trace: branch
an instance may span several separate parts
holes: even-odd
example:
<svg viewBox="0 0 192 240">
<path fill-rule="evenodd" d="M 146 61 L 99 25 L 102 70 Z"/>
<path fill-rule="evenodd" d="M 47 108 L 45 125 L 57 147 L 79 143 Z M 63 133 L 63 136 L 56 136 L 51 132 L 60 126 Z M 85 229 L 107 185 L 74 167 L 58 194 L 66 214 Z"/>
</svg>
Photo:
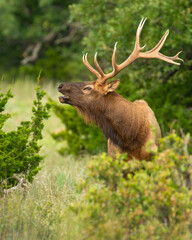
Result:
<svg viewBox="0 0 192 240">
<path fill-rule="evenodd" d="M 176 69 L 171 72 L 169 72 L 167 76 L 166 75 L 162 82 L 162 84 L 168 83 L 167 82 L 171 77 L 175 75 L 175 73 L 179 70 L 177 69 Z M 156 85 L 161 78 L 163 78 L 163 75 L 159 76 L 161 77 L 156 78 L 156 80 L 153 85 L 151 89 L 149 89 L 145 95 L 145 97 L 149 95 L 149 93 L 153 91 L 155 89 Z"/>
<path fill-rule="evenodd" d="M 56 34 L 55 32 L 51 32 L 49 33 L 44 37 L 42 41 L 37 42 L 35 45 L 31 45 L 27 47 L 27 48 L 23 54 L 24 58 L 25 59 L 21 60 L 21 64 L 24 65 L 30 62 L 35 62 L 39 57 L 39 53 L 43 45 L 44 44 L 53 42 L 54 38 L 55 40 Z M 32 53 L 30 54 L 32 55 L 28 56 L 30 52 Z"/>
<path fill-rule="evenodd" d="M 42 40 L 37 42 L 36 44 L 28 46 L 26 50 L 24 51 L 23 56 L 24 57 L 21 61 L 22 66 L 23 65 L 34 62 L 39 58 L 39 53 L 44 44 L 55 42 L 53 43 L 57 45 L 59 44 L 71 42 L 73 38 L 79 30 L 80 26 L 79 24 L 72 24 L 68 23 L 67 25 L 69 26 L 70 31 L 68 35 L 62 38 L 57 39 L 55 40 L 57 33 L 53 31 L 47 34 Z M 32 53 L 31 54 L 31 55 L 28 54 Z"/>
<path fill-rule="evenodd" d="M 172 71 L 168 73 L 168 74 L 164 79 L 162 83 L 164 84 L 167 83 L 167 82 L 171 77 L 175 75 L 175 73 L 179 70 L 177 69 L 176 69 Z"/>
<path fill-rule="evenodd" d="M 19 177 L 15 175 L 12 177 L 10 178 L 13 178 L 18 181 L 18 184 L 15 186 L 11 188 L 7 189 L 3 189 L 2 192 L 3 194 L 7 194 L 11 193 L 16 190 L 20 189 L 24 189 L 22 190 L 26 191 L 26 189 L 30 188 L 28 187 L 26 178 L 19 178 Z"/>
<path fill-rule="evenodd" d="M 74 29 L 73 27 L 69 33 L 70 34 L 62 38 L 56 39 L 55 42 L 56 45 L 60 44 L 65 43 L 71 42 L 73 38 L 76 34 L 78 32 L 78 28 L 75 27 Z"/>
<path fill-rule="evenodd" d="M 32 49 L 32 53 L 31 56 L 28 56 L 27 52 L 26 50 L 23 55 L 27 55 L 27 57 L 24 58 L 21 62 L 22 65 L 24 65 L 30 62 L 33 62 L 37 60 L 39 56 L 39 52 L 42 46 L 42 44 L 43 43 L 39 42 L 32 48 L 31 45 L 29 49 L 29 47 L 27 48 L 28 52 L 31 47 Z"/>
<path fill-rule="evenodd" d="M 56 33 L 52 31 L 53 32 L 51 32 L 44 37 L 43 42 L 44 43 L 49 43 L 53 42 L 54 38 L 55 40 L 56 34 Z"/>
</svg>

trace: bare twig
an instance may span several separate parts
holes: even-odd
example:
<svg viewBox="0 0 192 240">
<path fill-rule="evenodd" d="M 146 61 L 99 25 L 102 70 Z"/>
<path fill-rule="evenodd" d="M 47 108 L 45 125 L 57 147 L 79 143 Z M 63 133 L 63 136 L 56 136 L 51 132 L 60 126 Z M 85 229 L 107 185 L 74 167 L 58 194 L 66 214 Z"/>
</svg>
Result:
<svg viewBox="0 0 192 240">
<path fill-rule="evenodd" d="M 43 43 L 40 42 L 36 43 L 32 50 L 32 54 L 31 55 L 24 58 L 21 62 L 21 64 L 25 65 L 26 64 L 30 62 L 33 62 L 37 60 L 39 56 L 39 52 L 42 46 L 42 44 Z M 25 51 L 24 55 L 27 54 Z"/>
<path fill-rule="evenodd" d="M 190 134 L 186 134 L 185 136 L 183 129 L 181 128 L 180 127 L 180 132 L 182 137 L 184 141 L 184 149 L 185 155 L 189 158 L 189 162 L 187 171 L 186 170 L 185 175 L 186 185 L 188 189 L 191 189 L 192 183 L 191 177 L 191 173 L 188 169 L 191 169 L 192 160 L 192 156 L 190 154 L 188 150 L 188 146 L 190 139 Z"/>
<path fill-rule="evenodd" d="M 178 69 L 174 69 L 173 71 L 169 72 L 168 72 L 167 77 L 166 75 L 162 82 L 163 84 L 167 83 L 168 80 L 178 72 Z"/>
<path fill-rule="evenodd" d="M 18 184 L 15 186 L 11 188 L 7 189 L 3 189 L 2 192 L 4 194 L 8 194 L 14 192 L 15 190 L 22 189 L 25 193 L 28 188 L 29 188 L 26 178 L 19 178 L 19 177 L 15 175 L 9 178 L 8 179 L 12 178 L 18 181 Z"/>
<path fill-rule="evenodd" d="M 43 43 L 50 43 L 54 41 L 52 40 L 54 40 L 56 36 L 56 32 L 51 32 L 45 36 L 43 40 Z"/>
<path fill-rule="evenodd" d="M 76 34 L 78 30 L 77 28 L 72 28 L 70 32 L 68 33 L 70 34 L 62 38 L 56 39 L 55 42 L 56 45 L 60 44 L 65 43 L 71 42 L 73 38 Z"/>
<path fill-rule="evenodd" d="M 189 156 L 188 147 L 188 146 L 190 139 L 190 135 L 189 134 L 185 135 L 183 129 L 181 128 L 179 129 L 182 137 L 184 141 L 184 150 L 186 155 Z"/>
<path fill-rule="evenodd" d="M 24 58 L 21 62 L 21 64 L 25 65 L 26 64 L 30 62 L 35 62 L 39 57 L 39 53 L 43 45 L 44 44 L 53 42 L 54 38 L 55 40 L 56 34 L 56 33 L 52 31 L 53 32 L 48 33 L 43 39 L 43 40 L 38 42 L 34 45 L 32 45 L 28 46 L 26 50 L 25 50 L 23 54 Z M 31 53 L 31 55 L 28 54 Z"/>
</svg>

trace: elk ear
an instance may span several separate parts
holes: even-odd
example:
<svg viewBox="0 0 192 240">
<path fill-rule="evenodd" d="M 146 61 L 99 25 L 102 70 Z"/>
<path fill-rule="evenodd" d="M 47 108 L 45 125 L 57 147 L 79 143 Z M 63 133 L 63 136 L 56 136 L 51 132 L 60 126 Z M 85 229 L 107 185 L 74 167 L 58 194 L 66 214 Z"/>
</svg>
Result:
<svg viewBox="0 0 192 240">
<path fill-rule="evenodd" d="M 106 89 L 106 95 L 108 92 L 112 92 L 115 91 L 120 83 L 120 80 L 118 79 L 113 81 L 112 81 L 107 84 Z"/>
</svg>

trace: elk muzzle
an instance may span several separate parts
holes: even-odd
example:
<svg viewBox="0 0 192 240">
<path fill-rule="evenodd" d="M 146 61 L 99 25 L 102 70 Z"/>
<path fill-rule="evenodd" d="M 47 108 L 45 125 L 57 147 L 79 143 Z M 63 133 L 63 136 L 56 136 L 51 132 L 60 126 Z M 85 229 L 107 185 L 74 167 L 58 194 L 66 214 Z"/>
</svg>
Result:
<svg viewBox="0 0 192 240">
<path fill-rule="evenodd" d="M 59 101 L 62 103 L 69 103 L 69 97 L 65 95 L 63 96 L 59 96 Z M 62 92 L 62 88 L 64 84 L 60 84 L 58 87 L 58 91 L 62 93 L 63 94 L 65 93 Z"/>
</svg>

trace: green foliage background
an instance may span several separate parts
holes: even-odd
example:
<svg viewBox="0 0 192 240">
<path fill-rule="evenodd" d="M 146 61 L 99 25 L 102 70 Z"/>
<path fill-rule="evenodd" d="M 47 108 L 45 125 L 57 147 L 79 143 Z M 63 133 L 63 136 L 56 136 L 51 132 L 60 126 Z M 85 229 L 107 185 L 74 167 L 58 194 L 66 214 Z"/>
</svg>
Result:
<svg viewBox="0 0 192 240">
<path fill-rule="evenodd" d="M 192 13 L 190 0 L 145 1 L 115 0 L 75 0 L 71 1 L 51 0 L 44 0 L 28 1 L 24 0 L 14 1 L 8 1 L 2 0 L 0 4 L 2 11 L 0 18 L 0 36 L 1 64 L 0 71 L 9 70 L 9 77 L 20 75 L 37 76 L 39 70 L 43 68 L 42 82 L 46 82 L 48 79 L 57 82 L 95 80 L 94 76 L 90 74 L 84 66 L 81 59 L 84 52 L 89 52 L 89 60 L 93 64 L 93 57 L 96 50 L 102 68 L 107 72 L 111 71 L 111 59 L 114 43 L 118 40 L 116 59 L 119 64 L 131 54 L 134 46 L 136 29 L 142 17 L 148 17 L 141 36 L 141 45 L 146 44 L 146 51 L 154 47 L 167 29 L 171 31 L 161 51 L 164 55 L 172 56 L 182 49 L 181 58 L 185 61 L 179 67 L 156 59 L 139 59 L 117 75 L 122 81 L 117 91 L 125 97 L 132 101 L 136 99 L 145 99 L 154 111 L 164 136 L 174 127 L 179 134 L 181 127 L 185 133 L 191 132 L 192 118 L 192 86 L 191 82 L 192 74 L 192 43 L 191 39 Z M 58 140 L 63 134 L 63 140 L 67 141 L 69 147 L 67 151 L 74 153 L 86 149 L 90 152 L 95 152 L 94 146 L 87 146 L 87 139 L 102 149 L 103 141 L 100 132 L 83 124 L 80 117 L 71 109 L 64 106 L 63 117 L 60 113 L 60 108 L 56 107 L 57 114 L 66 125 L 66 131 L 59 135 Z M 43 44 L 36 60 L 23 65 L 21 61 L 33 53 L 27 51 L 29 46 L 34 46 L 38 43 Z M 75 26 L 77 30 L 73 37 L 68 41 L 58 44 L 57 40 L 70 35 L 70 33 Z M 71 130 L 76 143 L 73 150 L 74 140 L 69 141 Z M 54 38 L 46 43 L 45 39 L 53 33 Z M 72 126 L 68 126 L 69 118 Z M 92 137 L 98 132 L 96 139 Z M 78 132 L 83 127 L 84 131 Z M 82 135 L 85 141 L 81 140 Z"/>
</svg>

